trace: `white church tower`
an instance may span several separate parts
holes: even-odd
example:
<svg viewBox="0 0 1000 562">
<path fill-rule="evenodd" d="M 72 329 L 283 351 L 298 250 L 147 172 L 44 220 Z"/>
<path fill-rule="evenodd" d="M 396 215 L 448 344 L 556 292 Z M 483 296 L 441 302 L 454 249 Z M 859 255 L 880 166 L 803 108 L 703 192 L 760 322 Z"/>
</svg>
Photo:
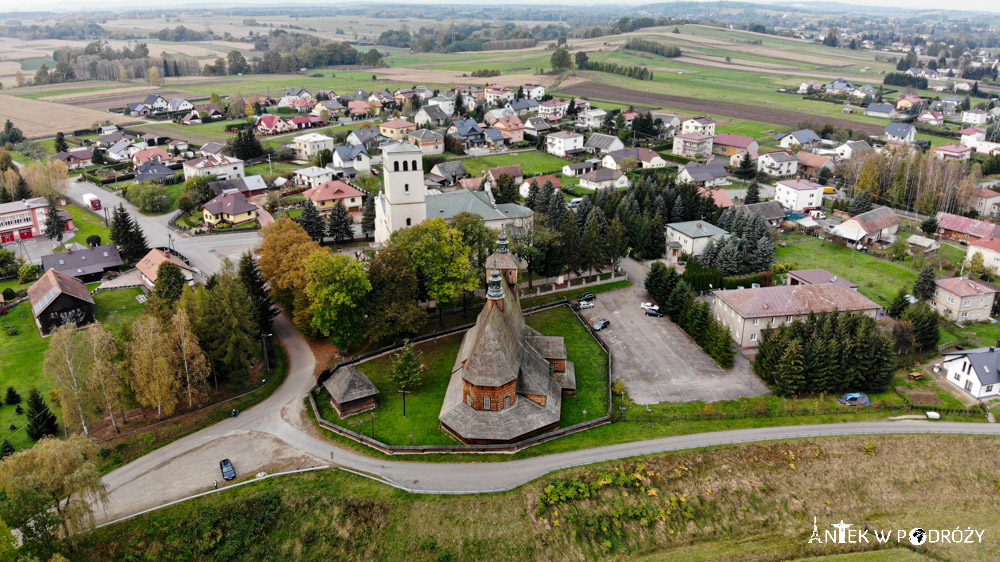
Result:
<svg viewBox="0 0 1000 562">
<path fill-rule="evenodd" d="M 419 224 L 426 219 L 426 201 L 427 189 L 424 182 L 424 173 L 422 167 L 422 153 L 418 147 L 408 142 L 397 142 L 382 146 L 384 182 L 384 189 L 376 201 L 375 242 L 384 245 L 394 231 Z"/>
</svg>

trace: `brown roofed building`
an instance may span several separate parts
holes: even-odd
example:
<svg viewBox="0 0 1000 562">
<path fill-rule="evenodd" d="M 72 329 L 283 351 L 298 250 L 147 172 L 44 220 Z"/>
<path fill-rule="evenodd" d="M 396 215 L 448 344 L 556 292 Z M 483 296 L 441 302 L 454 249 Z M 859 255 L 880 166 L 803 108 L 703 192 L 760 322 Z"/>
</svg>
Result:
<svg viewBox="0 0 1000 562">
<path fill-rule="evenodd" d="M 867 244 L 885 240 L 894 240 L 901 220 L 890 207 L 881 206 L 864 213 L 854 216 L 835 227 L 832 232 L 837 235 L 855 242 L 862 241 Z"/>
<path fill-rule="evenodd" d="M 439 417 L 442 428 L 466 443 L 512 443 L 557 427 L 561 416 L 562 391 L 576 392 L 575 367 L 568 359 L 563 337 L 543 336 L 525 324 L 517 292 L 518 262 L 509 254 L 507 237 L 501 236 L 497 243 L 497 251 L 487 259 L 488 287 L 486 295 L 487 302 L 474 327 L 466 333 L 460 348 Z"/>
<path fill-rule="evenodd" d="M 307 190 L 302 193 L 304 197 L 313 201 L 321 212 L 328 213 L 341 201 L 349 212 L 360 212 L 362 208 L 364 193 L 342 181 L 335 180 L 323 183 L 316 187 Z"/>
<path fill-rule="evenodd" d="M 712 312 L 716 320 L 728 328 L 737 345 L 744 348 L 757 347 L 761 331 L 806 318 L 810 313 L 836 312 L 855 313 L 876 317 L 881 307 L 858 292 L 835 283 L 806 285 L 787 285 L 757 288 L 714 291 Z"/>
<path fill-rule="evenodd" d="M 259 208 L 254 204 L 249 202 L 243 194 L 235 190 L 225 192 L 215 197 L 203 205 L 203 217 L 206 225 L 215 226 L 221 223 L 232 225 L 244 224 L 256 220 Z"/>
<path fill-rule="evenodd" d="M 1000 237 L 1000 225 L 988 222 L 938 211 L 936 218 L 938 225 L 938 234 L 944 237 L 962 241 L 973 241 L 988 237 Z"/>
<path fill-rule="evenodd" d="M 485 173 L 486 182 L 495 187 L 497 184 L 499 177 L 503 174 L 509 175 L 514 181 L 516 186 L 523 182 L 523 172 L 520 164 L 516 164 L 514 165 L 502 166 L 490 169 Z"/>
<path fill-rule="evenodd" d="M 169 261 L 180 267 L 188 285 L 193 284 L 197 270 L 184 262 L 179 258 L 168 251 L 167 252 L 157 249 L 151 249 L 136 265 L 142 279 L 146 286 L 151 290 L 154 288 L 158 275 L 159 268 L 162 263 Z"/>
<path fill-rule="evenodd" d="M 85 325 L 95 321 L 95 302 L 83 282 L 65 273 L 50 269 L 37 281 L 29 287 L 27 293 L 36 324 L 42 335 L 47 335 L 54 329 L 65 324 Z"/>
<path fill-rule="evenodd" d="M 375 409 L 377 405 L 378 388 L 362 373 L 353 366 L 348 365 L 339 368 L 323 383 L 331 397 L 331 404 L 342 419 L 355 414 Z"/>
<path fill-rule="evenodd" d="M 930 300 L 930 305 L 948 320 L 959 323 L 974 322 L 981 322 L 989 319 L 996 294 L 1000 291 L 996 286 L 982 281 L 974 281 L 967 278 L 955 278 L 937 279 L 935 291 Z"/>
</svg>

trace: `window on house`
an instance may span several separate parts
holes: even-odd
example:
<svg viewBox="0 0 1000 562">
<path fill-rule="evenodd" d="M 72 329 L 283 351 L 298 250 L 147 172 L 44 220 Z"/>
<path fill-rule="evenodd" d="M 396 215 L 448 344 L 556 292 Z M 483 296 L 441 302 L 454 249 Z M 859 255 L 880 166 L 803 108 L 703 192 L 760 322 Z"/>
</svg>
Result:
<svg viewBox="0 0 1000 562">
<path fill-rule="evenodd" d="M 490 397 L 484 397 L 483 401 L 484 407 L 484 409 L 490 409 Z"/>
<path fill-rule="evenodd" d="M 953 304 L 954 302 L 954 298 L 952 297 L 948 297 L 948 302 L 949 304 Z"/>
<path fill-rule="evenodd" d="M 993 386 L 994 385 L 987 385 L 984 390 L 986 391 L 984 392 L 992 392 Z"/>
<path fill-rule="evenodd" d="M 411 226 L 412 219 L 411 218 L 407 218 L 406 221 L 406 226 Z"/>
<path fill-rule="evenodd" d="M 936 289 L 935 288 L 934 294 L 935 296 L 939 296 L 939 291 Z"/>
<path fill-rule="evenodd" d="M 751 341 L 757 341 L 758 334 L 755 333 L 751 335 L 750 340 Z"/>
<path fill-rule="evenodd" d="M 969 313 L 967 312 L 962 312 L 961 315 L 963 317 L 968 317 L 969 315 Z"/>
<path fill-rule="evenodd" d="M 786 319 L 786 323 L 790 323 L 793 322 L 793 316 L 787 316 Z"/>
<path fill-rule="evenodd" d="M 753 320 L 753 325 L 755 326 L 759 325 L 759 320 L 760 319 L 756 318 L 754 319 Z"/>
<path fill-rule="evenodd" d="M 971 391 L 971 388 L 972 384 L 971 379 L 968 381 L 967 381 L 964 388 L 968 391 Z"/>
<path fill-rule="evenodd" d="M 404 192 L 408 192 L 409 190 L 409 186 L 408 184 L 404 184 Z"/>
<path fill-rule="evenodd" d="M 953 377 L 956 381 L 960 380 L 960 375 L 959 373 L 955 373 Z"/>
<path fill-rule="evenodd" d="M 504 397 L 504 406 L 505 408 L 510 406 L 510 397 L 509 395 Z"/>
<path fill-rule="evenodd" d="M 399 162 L 394 162 L 394 171 L 399 171 Z"/>
</svg>

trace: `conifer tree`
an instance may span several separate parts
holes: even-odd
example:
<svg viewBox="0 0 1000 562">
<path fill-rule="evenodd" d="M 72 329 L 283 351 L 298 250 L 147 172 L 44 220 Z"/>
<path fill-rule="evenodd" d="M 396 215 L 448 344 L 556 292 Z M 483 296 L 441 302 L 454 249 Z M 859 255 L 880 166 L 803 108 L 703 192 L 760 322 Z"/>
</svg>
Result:
<svg viewBox="0 0 1000 562">
<path fill-rule="evenodd" d="M 940 337 L 938 313 L 932 309 L 925 303 L 919 303 L 919 304 L 911 306 L 904 312 L 902 318 L 912 323 L 913 329 L 914 344 L 918 350 L 927 351 L 934 349 L 936 347 Z"/>
<path fill-rule="evenodd" d="M 58 434 L 58 428 L 56 416 L 54 415 L 46 404 L 41 394 L 36 388 L 32 388 L 29 393 L 27 403 L 26 416 L 28 420 L 25 430 L 28 435 L 32 440 L 37 441 L 45 436 L 54 436 Z"/>
<path fill-rule="evenodd" d="M 744 198 L 744 204 L 746 205 L 755 204 L 760 202 L 760 189 L 759 185 L 755 180 L 748 187 L 747 192 Z"/>
<path fill-rule="evenodd" d="M 918 299 L 925 300 L 929 300 L 933 295 L 936 289 L 936 277 L 933 264 L 927 264 L 919 271 L 917 280 L 914 285 L 913 290 L 914 294 Z"/>
<path fill-rule="evenodd" d="M 13 386 L 9 386 L 6 391 L 6 395 L 4 401 L 5 404 L 10 405 L 14 405 L 18 404 L 22 401 L 22 397 L 20 395 Z"/>
<path fill-rule="evenodd" d="M 535 211 L 540 193 L 540 189 L 537 178 L 530 180 L 528 196 L 526 197 L 525 206 Z"/>
<path fill-rule="evenodd" d="M 688 284 L 682 280 L 677 283 L 671 292 L 667 300 L 664 312 L 670 316 L 675 322 L 679 322 L 680 315 L 688 301 L 693 300 L 693 294 Z"/>
<path fill-rule="evenodd" d="M 5 186 L 0 185 L 0 204 L 13 202 L 13 197 L 10 192 Z"/>
<path fill-rule="evenodd" d="M 897 319 L 901 318 L 906 309 L 909 305 L 909 302 L 906 297 L 907 293 L 906 287 L 901 287 L 897 292 L 895 296 L 886 309 L 886 313 L 891 317 Z"/>
<path fill-rule="evenodd" d="M 49 197 L 44 226 L 44 235 L 49 239 L 61 242 L 65 234 L 68 220 L 63 217 L 58 208 L 54 197 Z"/>
<path fill-rule="evenodd" d="M 361 222 L 361 228 L 364 235 L 369 236 L 373 235 L 375 230 L 376 209 L 375 208 L 375 196 L 372 194 L 367 194 L 364 199 L 362 219 Z"/>
<path fill-rule="evenodd" d="M 16 452 L 16 449 L 9 443 L 8 439 L 3 439 L 2 443 L 0 443 L 0 460 Z"/>
<path fill-rule="evenodd" d="M 22 176 L 15 182 L 15 186 L 13 196 L 13 201 L 20 201 L 31 198 L 32 194 L 28 184 L 24 177 Z"/>
<path fill-rule="evenodd" d="M 306 198 L 298 223 L 314 241 L 322 242 L 326 234 L 327 228 L 326 223 L 313 202 Z"/>
<path fill-rule="evenodd" d="M 269 334 L 273 327 L 273 319 L 279 312 L 274 306 L 264 279 L 251 252 L 248 251 L 241 255 L 238 268 L 238 278 L 246 290 L 252 304 L 254 323 L 260 334 Z"/>
<path fill-rule="evenodd" d="M 805 377 L 803 365 L 803 356 L 800 344 L 796 339 L 788 342 L 775 368 L 774 390 L 777 395 L 788 397 L 798 394 L 805 384 Z"/>
<path fill-rule="evenodd" d="M 342 201 L 339 201 L 332 210 L 328 220 L 327 236 L 332 237 L 337 244 L 354 240 L 353 220 L 349 212 L 346 208 Z"/>
</svg>

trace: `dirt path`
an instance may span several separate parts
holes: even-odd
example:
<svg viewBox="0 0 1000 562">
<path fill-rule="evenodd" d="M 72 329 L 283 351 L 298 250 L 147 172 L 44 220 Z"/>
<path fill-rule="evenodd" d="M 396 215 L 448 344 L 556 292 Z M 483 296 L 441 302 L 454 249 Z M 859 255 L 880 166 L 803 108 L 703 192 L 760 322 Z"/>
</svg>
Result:
<svg viewBox="0 0 1000 562">
<path fill-rule="evenodd" d="M 800 121 L 808 118 L 830 123 L 836 127 L 844 127 L 864 131 L 869 134 L 878 135 L 882 134 L 885 125 L 858 122 L 830 117 L 817 116 L 802 112 L 782 110 L 735 103 L 653 93 L 626 89 L 608 85 L 592 82 L 568 88 L 560 88 L 557 93 L 634 104 L 656 105 L 700 114 L 704 113 L 720 115 L 790 127 L 796 127 Z"/>
</svg>

